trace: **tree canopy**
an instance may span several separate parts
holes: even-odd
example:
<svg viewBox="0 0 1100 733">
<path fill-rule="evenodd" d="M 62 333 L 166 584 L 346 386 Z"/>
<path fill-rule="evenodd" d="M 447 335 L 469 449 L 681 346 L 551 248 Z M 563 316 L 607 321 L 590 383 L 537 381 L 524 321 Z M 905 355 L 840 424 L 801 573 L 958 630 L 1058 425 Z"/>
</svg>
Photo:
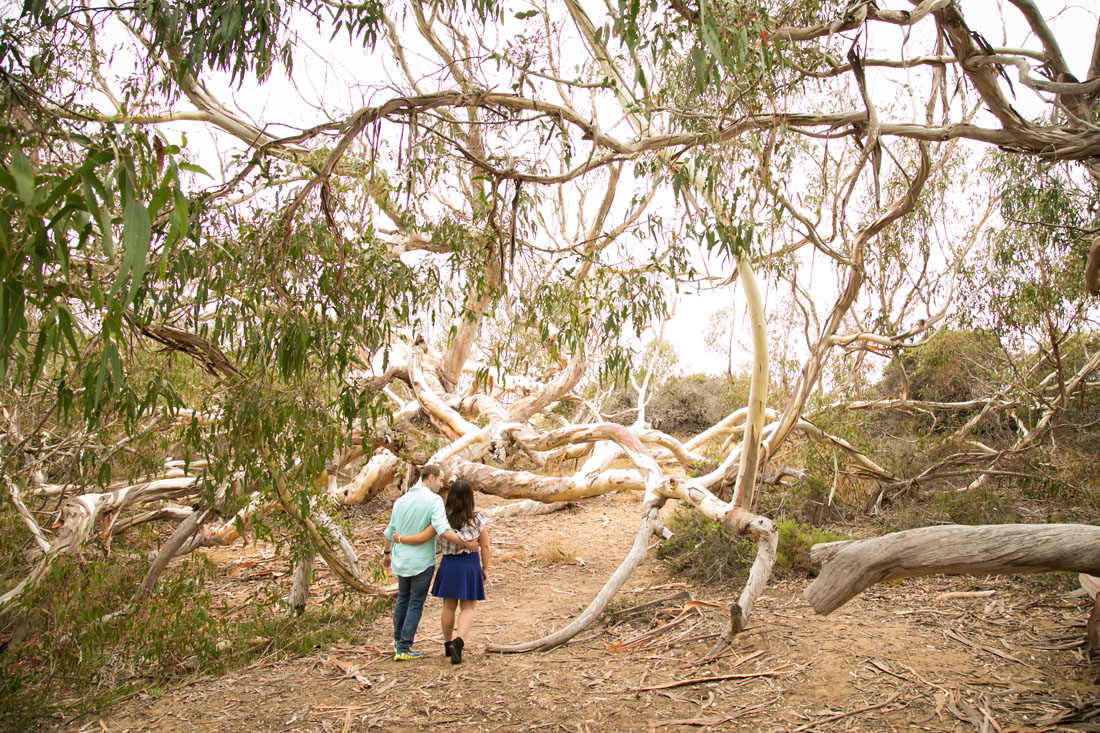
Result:
<svg viewBox="0 0 1100 733">
<path fill-rule="evenodd" d="M 57 558 L 80 551 L 104 520 L 107 534 L 149 520 L 175 523 L 165 558 L 253 531 L 290 537 L 310 564 L 316 550 L 354 587 L 373 593 L 331 514 L 332 504 L 358 504 L 386 488 L 400 467 L 434 461 L 488 493 L 551 502 L 628 489 L 644 493 L 640 531 L 619 572 L 576 623 L 530 648 L 558 643 L 592 620 L 640 559 L 666 500 L 679 500 L 758 542 L 758 555 L 728 635 L 748 616 L 774 561 L 775 527 L 753 509 L 760 477 L 785 465 L 784 448 L 796 433 L 837 450 L 877 503 L 945 472 L 977 485 L 1006 457 L 1035 442 L 1096 384 L 1095 300 L 1086 293 L 1086 259 L 1100 257 L 1096 203 L 1100 166 L 1100 35 L 1082 55 L 1079 27 L 1097 28 L 1096 12 L 1069 7 L 1057 15 L 1027 0 L 988 7 L 944 0 L 911 3 L 725 2 L 506 3 L 207 2 L 104 5 L 31 2 L 0 24 L 0 94 L 7 112 L 0 133 L 0 371 L 5 437 L 2 471 L 11 504 L 40 552 L 0 598 L 0 618 L 7 619 Z M 745 403 L 696 435 L 669 435 L 646 422 L 646 403 L 662 328 L 705 330 L 671 320 L 678 296 L 700 291 L 736 300 L 750 378 Z M 986 421 L 1012 414 L 1022 429 L 1009 449 L 979 448 L 900 477 L 862 448 L 806 419 L 815 409 L 837 407 L 963 412 L 958 440 Z M 1010 367 L 978 397 L 911 389 L 906 358 L 949 327 L 992 329 Z M 608 421 L 600 399 L 632 378 L 637 407 L 629 426 Z M 41 502 L 48 497 L 65 506 L 59 531 L 45 530 Z M 896 393 L 864 399 L 888 364 Z M 541 470 L 568 456 L 586 459 L 573 476 Z M 716 463 L 700 455 L 707 444 L 721 445 Z M 143 593 L 164 566 L 153 563 Z"/>
</svg>

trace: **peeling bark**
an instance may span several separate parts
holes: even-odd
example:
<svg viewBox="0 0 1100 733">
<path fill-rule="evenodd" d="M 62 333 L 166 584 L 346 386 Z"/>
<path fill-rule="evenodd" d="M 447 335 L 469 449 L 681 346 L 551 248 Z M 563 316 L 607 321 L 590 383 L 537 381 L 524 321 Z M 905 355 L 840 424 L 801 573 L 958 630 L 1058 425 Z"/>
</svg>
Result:
<svg viewBox="0 0 1100 733">
<path fill-rule="evenodd" d="M 302 615 L 307 604 L 310 583 L 313 573 L 315 554 L 311 552 L 306 556 L 299 558 L 294 566 L 292 586 L 288 598 L 288 614 L 293 615 Z"/>
</svg>

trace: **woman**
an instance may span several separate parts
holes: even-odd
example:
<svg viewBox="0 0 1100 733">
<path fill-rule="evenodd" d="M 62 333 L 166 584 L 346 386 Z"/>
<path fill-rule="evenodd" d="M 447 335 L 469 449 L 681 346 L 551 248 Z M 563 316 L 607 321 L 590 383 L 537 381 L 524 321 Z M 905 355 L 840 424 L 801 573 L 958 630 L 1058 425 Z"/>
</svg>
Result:
<svg viewBox="0 0 1100 733">
<path fill-rule="evenodd" d="M 464 541 L 477 540 L 479 550 L 473 551 L 440 537 L 439 548 L 442 555 L 431 593 L 443 600 L 441 621 L 446 653 L 454 664 L 461 664 L 464 641 L 471 627 L 477 602 L 485 599 L 484 583 L 487 579 L 490 559 L 489 542 L 485 515 L 476 511 L 472 488 L 466 480 L 457 480 L 451 487 L 445 500 L 445 508 L 449 524 Z M 436 536 L 435 528 L 431 525 L 416 535 L 401 536 L 395 533 L 395 542 L 412 545 L 424 543 Z"/>
</svg>

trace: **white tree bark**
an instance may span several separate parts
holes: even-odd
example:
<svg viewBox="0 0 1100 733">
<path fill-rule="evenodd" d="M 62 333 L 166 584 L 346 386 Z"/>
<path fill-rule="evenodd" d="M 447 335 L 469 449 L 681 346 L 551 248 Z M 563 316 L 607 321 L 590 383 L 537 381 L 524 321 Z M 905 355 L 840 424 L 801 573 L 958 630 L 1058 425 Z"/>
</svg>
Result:
<svg viewBox="0 0 1100 733">
<path fill-rule="evenodd" d="M 311 552 L 306 556 L 299 558 L 294 567 L 292 584 L 288 599 L 288 614 L 293 615 L 300 615 L 304 610 L 307 604 L 310 584 L 314 567 L 315 553 Z"/>
<path fill-rule="evenodd" d="M 366 503 L 382 492 L 394 478 L 399 462 L 397 457 L 387 449 L 379 449 L 351 481 L 342 487 L 337 487 L 335 477 L 330 477 L 330 494 L 338 503 L 348 506 Z"/>
<path fill-rule="evenodd" d="M 742 285 L 748 308 L 753 347 L 753 358 L 745 436 L 742 441 L 743 448 L 733 493 L 733 506 L 738 507 L 752 507 L 759 460 L 768 393 L 769 367 L 767 333 L 763 300 L 757 280 L 747 257 L 742 257 L 738 266 Z"/>
<path fill-rule="evenodd" d="M 497 518 L 505 517 L 532 516 L 547 514 L 559 511 L 569 506 L 570 502 L 558 502 L 544 503 L 532 500 L 527 500 L 519 502 L 495 507 L 484 512 L 487 516 Z"/>
<path fill-rule="evenodd" d="M 811 549 L 811 558 L 822 565 L 821 572 L 805 591 L 804 596 L 818 614 L 828 614 L 871 585 L 888 580 L 934 574 L 1010 574 L 1065 571 L 1100 575 L 1100 527 L 1084 525 L 1050 524 L 1046 525 L 994 525 L 972 526 L 951 525 L 920 528 L 864 540 L 819 544 Z"/>
</svg>

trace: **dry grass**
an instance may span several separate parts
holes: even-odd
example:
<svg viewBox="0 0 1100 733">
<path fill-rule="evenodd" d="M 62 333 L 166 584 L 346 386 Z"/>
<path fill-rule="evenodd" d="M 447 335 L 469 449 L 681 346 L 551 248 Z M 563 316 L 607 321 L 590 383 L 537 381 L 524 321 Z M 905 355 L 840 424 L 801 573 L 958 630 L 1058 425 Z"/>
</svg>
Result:
<svg viewBox="0 0 1100 733">
<path fill-rule="evenodd" d="M 530 557 L 532 561 L 547 565 L 573 564 L 581 554 L 572 545 L 559 540 L 552 540 L 548 543 L 540 545 L 532 549 Z"/>
</svg>

